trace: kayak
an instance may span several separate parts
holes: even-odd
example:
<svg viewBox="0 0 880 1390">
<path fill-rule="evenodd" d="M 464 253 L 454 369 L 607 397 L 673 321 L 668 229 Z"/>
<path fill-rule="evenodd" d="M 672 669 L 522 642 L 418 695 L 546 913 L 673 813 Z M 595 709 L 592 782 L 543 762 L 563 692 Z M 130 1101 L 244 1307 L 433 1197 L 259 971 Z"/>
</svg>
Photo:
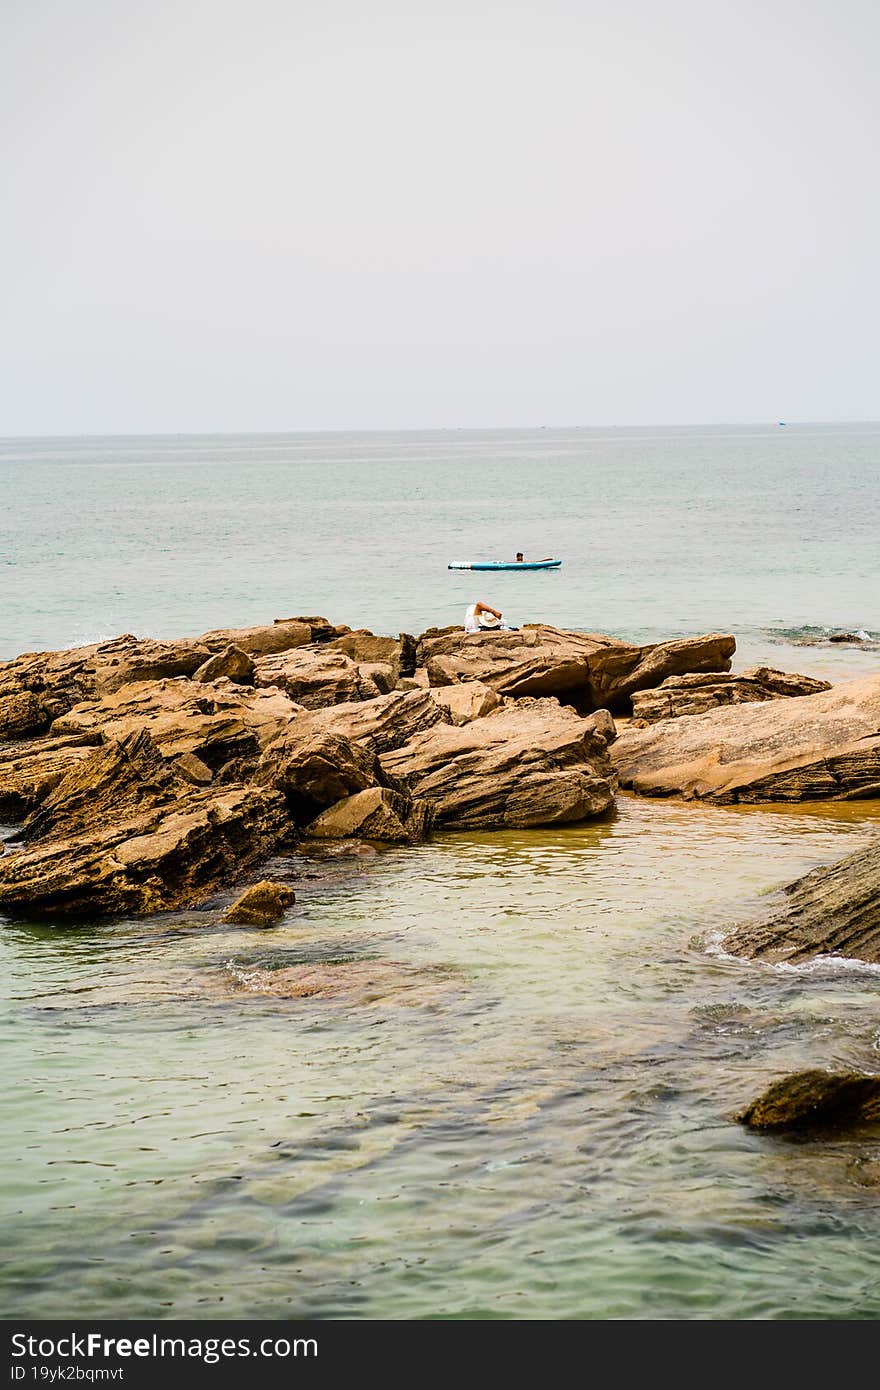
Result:
<svg viewBox="0 0 880 1390">
<path fill-rule="evenodd" d="M 548 559 L 534 562 L 505 562 L 497 561 L 475 562 L 455 562 L 448 565 L 449 569 L 477 571 L 524 570 L 539 570 L 554 569 L 561 566 L 562 560 Z"/>
</svg>

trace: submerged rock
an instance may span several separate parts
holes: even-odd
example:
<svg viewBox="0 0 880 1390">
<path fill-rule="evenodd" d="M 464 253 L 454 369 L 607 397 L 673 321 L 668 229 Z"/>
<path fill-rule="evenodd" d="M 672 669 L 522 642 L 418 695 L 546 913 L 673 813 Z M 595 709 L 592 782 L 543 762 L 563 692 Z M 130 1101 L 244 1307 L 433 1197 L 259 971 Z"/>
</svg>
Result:
<svg viewBox="0 0 880 1390">
<path fill-rule="evenodd" d="M 750 1129 L 775 1131 L 788 1129 L 801 1130 L 809 1129 L 836 1130 L 880 1123 L 880 1075 L 868 1075 L 851 1072 L 830 1072 L 818 1070 L 807 1070 L 784 1077 L 774 1083 L 735 1118 Z"/>
<path fill-rule="evenodd" d="M 229 924 L 265 927 L 273 925 L 282 918 L 286 909 L 295 902 L 295 891 L 287 885 L 268 880 L 264 880 L 250 886 L 234 904 L 230 906 L 224 914 L 222 920 Z"/>
<path fill-rule="evenodd" d="M 633 720 L 642 725 L 704 712 L 719 706 L 761 702 L 773 699 L 814 694 L 832 688 L 829 682 L 761 666 L 736 674 L 722 672 L 669 676 L 658 688 L 632 693 Z"/>
<path fill-rule="evenodd" d="M 434 802 L 437 826 L 451 828 L 513 828 L 579 821 L 604 813 L 613 803 L 616 781 L 607 753 L 607 743 L 592 723 L 556 700 L 523 700 L 460 727 L 444 724 L 415 735 L 404 745 L 379 756 L 383 771 L 408 788 L 412 795 Z"/>
<path fill-rule="evenodd" d="M 880 675 L 839 684 L 818 694 L 714 710 L 686 718 L 668 719 L 644 728 L 629 727 L 614 744 L 612 756 L 622 784 L 643 795 L 700 798 L 722 803 L 874 798 L 880 795 Z"/>
<path fill-rule="evenodd" d="M 312 999 L 362 1007 L 388 1005 L 419 1008 L 441 1006 L 449 1002 L 461 988 L 449 971 L 441 967 L 418 967 L 402 962 L 387 960 L 369 960 L 332 963 L 300 964 L 272 970 L 233 967 L 230 971 L 233 986 L 239 995 L 245 993 L 282 999 Z"/>
<path fill-rule="evenodd" d="M 880 836 L 866 847 L 856 851 L 828 867 L 819 868 L 785 887 L 785 903 L 758 921 L 741 925 L 724 940 L 723 948 L 731 954 L 773 962 L 802 963 L 820 955 L 858 959 L 871 963 L 880 963 L 880 840 Z"/>
</svg>

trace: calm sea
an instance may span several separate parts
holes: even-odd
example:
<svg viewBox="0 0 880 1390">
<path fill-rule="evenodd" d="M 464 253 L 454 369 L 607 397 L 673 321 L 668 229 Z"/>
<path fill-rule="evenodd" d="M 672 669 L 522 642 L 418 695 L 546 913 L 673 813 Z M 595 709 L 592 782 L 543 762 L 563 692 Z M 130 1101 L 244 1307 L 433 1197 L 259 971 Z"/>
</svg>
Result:
<svg viewBox="0 0 880 1390">
<path fill-rule="evenodd" d="M 880 1141 L 767 1139 L 744 1132 L 733 1116 L 774 1077 L 807 1065 L 880 1069 L 880 969 L 838 962 L 785 970 L 728 959 L 716 944 L 728 925 L 760 911 L 784 882 L 859 845 L 880 829 L 880 803 L 737 810 L 621 799 L 613 816 L 582 827 L 491 835 L 438 835 L 423 846 L 343 863 L 326 879 L 305 859 L 277 867 L 299 875 L 298 904 L 273 933 L 230 929 L 208 911 L 76 927 L 8 921 L 0 931 L 0 1037 L 6 1121 L 0 1134 L 5 1259 L 0 1290 L 5 1317 L 876 1319 L 880 1314 Z M 543 620 L 643 640 L 715 629 L 736 633 L 739 667 L 759 661 L 838 678 L 880 670 L 880 650 L 799 644 L 839 629 L 879 636 L 877 487 L 880 426 L 746 428 L 0 441 L 2 601 L 0 657 L 130 632 L 170 636 L 308 612 L 387 633 L 458 621 L 474 597 L 493 603 L 514 623 Z M 357 1000 L 263 999 L 247 988 L 254 969 L 328 961 L 382 964 L 386 979 L 403 969 L 411 989 Z M 480 576 L 446 570 L 449 561 L 514 555 L 562 557 L 560 572 Z"/>
</svg>

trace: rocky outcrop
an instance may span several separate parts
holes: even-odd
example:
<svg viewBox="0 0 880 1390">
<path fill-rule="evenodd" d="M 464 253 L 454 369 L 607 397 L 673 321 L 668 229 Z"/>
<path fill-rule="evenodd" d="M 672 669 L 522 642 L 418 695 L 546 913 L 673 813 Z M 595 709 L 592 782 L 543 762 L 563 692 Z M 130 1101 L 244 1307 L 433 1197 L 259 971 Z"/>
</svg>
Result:
<svg viewBox="0 0 880 1390">
<path fill-rule="evenodd" d="M 377 786 L 357 793 L 339 801 L 323 812 L 306 828 L 306 835 L 315 838 L 354 838 L 395 843 L 412 843 L 423 838 L 431 827 L 432 807 L 426 800 L 411 797 L 384 787 Z"/>
<path fill-rule="evenodd" d="M 145 729 L 159 750 L 169 758 L 192 752 L 214 771 L 233 758 L 258 755 L 262 747 L 269 743 L 298 712 L 298 708 L 285 693 L 276 689 L 253 690 L 225 680 L 209 684 L 185 680 L 162 680 L 129 684 L 114 694 L 79 704 L 54 721 L 51 732 L 56 736 L 75 735 L 97 741 L 103 737 L 118 740 Z"/>
<path fill-rule="evenodd" d="M 613 746 L 613 759 L 622 784 L 643 795 L 701 798 L 721 803 L 873 798 L 880 795 L 880 675 L 842 683 L 818 694 L 712 711 L 625 731 Z"/>
<path fill-rule="evenodd" d="M 518 631 L 466 634 L 460 629 L 446 630 L 435 636 L 423 635 L 418 649 L 424 660 L 431 685 L 441 687 L 478 679 L 501 695 L 513 698 L 553 696 L 583 712 L 599 708 L 628 712 L 633 691 L 654 687 L 669 676 L 682 673 L 729 670 L 736 640 L 731 636 L 715 634 L 637 647 L 604 635 L 568 632 L 546 625 L 526 625 Z"/>
<path fill-rule="evenodd" d="M 302 730 L 307 727 L 339 735 L 356 744 L 363 744 L 380 754 L 403 745 L 417 734 L 437 725 L 451 723 L 449 711 L 440 707 L 427 690 L 391 692 L 386 696 L 369 701 L 347 703 L 317 711 L 298 717 L 297 729 Z M 271 757 L 271 750 L 267 750 L 267 758 Z"/>
<path fill-rule="evenodd" d="M 818 868 L 786 887 L 782 904 L 758 921 L 739 926 L 723 942 L 724 949 L 734 955 L 773 962 L 801 963 L 819 956 L 847 957 L 880 964 L 880 840 L 879 836 L 866 847 L 858 850 L 829 867 Z"/>
<path fill-rule="evenodd" d="M 23 842 L 0 859 L 0 910 L 32 916 L 147 913 L 195 903 L 271 853 L 290 829 L 283 796 L 272 790 L 249 787 L 197 790 L 180 778 L 143 732 L 118 743 L 108 742 L 64 779 L 23 827 Z"/>
<path fill-rule="evenodd" d="M 282 652 L 315 643 L 329 642 L 338 636 L 344 629 L 336 627 L 323 617 L 305 616 L 273 620 L 272 624 L 239 629 L 222 629 L 209 631 L 195 640 L 215 653 L 232 644 L 253 657 Z"/>
<path fill-rule="evenodd" d="M 410 634 L 400 633 L 397 638 L 378 636 L 365 629 L 358 629 L 337 638 L 331 643 L 333 649 L 341 651 L 358 665 L 379 663 L 391 667 L 396 681 L 403 677 L 412 677 L 416 668 L 416 639 Z"/>
<path fill-rule="evenodd" d="M 224 677 L 235 683 L 251 684 L 253 679 L 254 665 L 251 657 L 240 648 L 231 644 L 210 658 L 194 672 L 192 679 L 196 682 L 203 683 L 212 682 Z"/>
<path fill-rule="evenodd" d="M 503 699 L 488 686 L 477 680 L 465 683 L 431 688 L 431 694 L 435 701 L 449 712 L 453 724 L 461 725 L 491 713 L 501 705 Z"/>
<path fill-rule="evenodd" d="M 241 896 L 223 915 L 222 921 L 230 924 L 263 927 L 275 925 L 283 916 L 288 907 L 295 903 L 295 891 L 287 885 L 268 880 L 264 880 L 250 886 Z"/>
<path fill-rule="evenodd" d="M 81 737 L 52 737 L 0 746 L 0 819 L 20 821 L 43 800 L 79 762 L 90 757 L 94 750 L 91 740 Z"/>
<path fill-rule="evenodd" d="M 631 697 L 634 722 L 643 725 L 703 712 L 720 706 L 761 702 L 773 699 L 814 694 L 831 688 L 830 683 L 761 666 L 736 674 L 720 672 L 670 676 L 655 689 L 633 692 Z"/>
<path fill-rule="evenodd" d="M 769 1131 L 818 1129 L 823 1131 L 848 1129 L 880 1124 L 880 1076 L 851 1072 L 833 1072 L 818 1070 L 806 1070 L 779 1079 L 737 1116 L 739 1122 L 751 1129 Z"/>
<path fill-rule="evenodd" d="M 313 709 L 363 699 L 359 667 L 345 654 L 326 645 L 318 648 L 306 647 L 272 656 L 259 658 L 255 664 L 254 682 L 257 687 L 274 687 L 285 691 L 292 700 L 306 708 Z M 374 689 L 365 695 L 367 699 L 376 693 Z"/>
<path fill-rule="evenodd" d="M 512 828 L 578 821 L 603 814 L 614 802 L 615 778 L 608 758 L 606 742 L 590 721 L 552 700 L 522 701 L 462 726 L 442 725 L 414 736 L 403 746 L 380 755 L 382 770 L 408 788 L 412 795 L 434 802 L 437 826 L 451 828 Z"/>
<path fill-rule="evenodd" d="M 345 737 L 314 726 L 308 717 L 293 721 L 281 738 L 269 746 L 263 755 L 254 775 L 255 784 L 272 787 L 284 793 L 294 819 L 300 823 L 311 820 L 319 811 L 355 794 L 380 785 L 380 767 L 372 747 L 354 743 Z"/>
</svg>

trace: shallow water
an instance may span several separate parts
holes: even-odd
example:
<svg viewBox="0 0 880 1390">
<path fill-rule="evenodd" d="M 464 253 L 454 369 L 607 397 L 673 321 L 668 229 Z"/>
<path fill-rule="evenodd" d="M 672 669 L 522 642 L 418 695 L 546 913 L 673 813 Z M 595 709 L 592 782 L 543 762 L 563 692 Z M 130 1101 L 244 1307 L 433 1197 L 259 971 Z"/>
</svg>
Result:
<svg viewBox="0 0 880 1390">
<path fill-rule="evenodd" d="M 880 970 L 837 961 L 792 970 L 732 960 L 717 950 L 722 933 L 796 875 L 848 852 L 880 827 L 880 803 L 770 810 L 647 803 L 621 796 L 615 815 L 581 828 L 435 837 L 423 846 L 337 865 L 333 876 L 301 877 L 298 904 L 271 933 L 219 927 L 213 910 L 69 929 L 7 922 L 0 931 L 0 1036 L 3 1048 L 4 1313 L 6 1317 L 875 1318 L 880 1312 L 880 1136 L 805 1142 L 749 1135 L 733 1118 L 772 1078 L 801 1066 L 878 1067 Z M 496 604 L 513 623 L 544 620 L 643 641 L 716 629 L 737 635 L 736 669 L 760 662 L 837 679 L 880 671 L 877 563 L 879 426 L 661 430 L 440 432 L 412 435 L 0 441 L 0 478 L 12 503 L 0 516 L 0 658 L 133 632 L 166 637 L 306 612 L 388 633 L 456 622 L 474 597 Z M 255 971 L 320 961 L 377 963 L 376 997 L 276 999 L 254 993 Z M 516 553 L 563 556 L 560 572 L 478 575 L 447 570 L 448 561 Z M 832 631 L 866 632 L 869 642 L 836 648 L 823 641 Z M 311 860 L 275 868 L 314 874 Z"/>
<path fill-rule="evenodd" d="M 750 1135 L 732 1117 L 774 1077 L 802 1066 L 878 1067 L 880 969 L 833 961 L 797 969 L 748 964 L 718 952 L 719 933 L 762 907 L 783 882 L 862 843 L 880 824 L 880 806 L 805 807 L 779 813 L 621 800 L 617 812 L 601 823 L 550 831 L 439 835 L 423 846 L 356 861 L 333 881 L 304 880 L 297 905 L 271 933 L 218 927 L 210 911 L 78 930 L 8 925 L 2 934 L 2 1033 L 11 1123 L 3 1131 L 6 1211 L 3 1301 L 7 1316 L 410 1318 L 872 1318 L 880 1315 L 880 1137 L 801 1141 Z M 352 960 L 394 961 L 424 971 L 425 989 L 368 1001 L 260 998 L 241 986 L 256 967 Z"/>
</svg>

